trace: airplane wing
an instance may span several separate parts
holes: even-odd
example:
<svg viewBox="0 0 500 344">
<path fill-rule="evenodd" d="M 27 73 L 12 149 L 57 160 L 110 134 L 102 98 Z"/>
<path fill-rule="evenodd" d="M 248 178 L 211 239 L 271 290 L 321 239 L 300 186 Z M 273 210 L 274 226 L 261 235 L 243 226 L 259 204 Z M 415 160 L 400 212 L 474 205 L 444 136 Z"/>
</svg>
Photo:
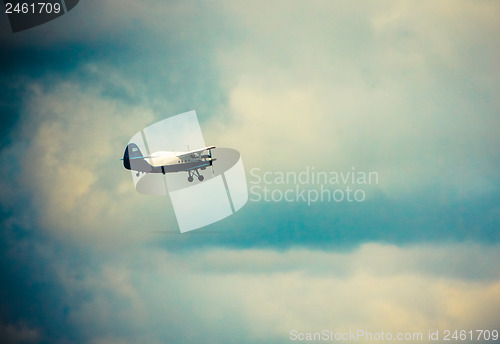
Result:
<svg viewBox="0 0 500 344">
<path fill-rule="evenodd" d="M 201 148 L 199 149 L 186 152 L 182 152 L 178 157 L 185 157 L 190 156 L 196 153 L 198 153 L 209 150 L 216 148 L 215 146 L 209 146 L 207 147 Z"/>
</svg>

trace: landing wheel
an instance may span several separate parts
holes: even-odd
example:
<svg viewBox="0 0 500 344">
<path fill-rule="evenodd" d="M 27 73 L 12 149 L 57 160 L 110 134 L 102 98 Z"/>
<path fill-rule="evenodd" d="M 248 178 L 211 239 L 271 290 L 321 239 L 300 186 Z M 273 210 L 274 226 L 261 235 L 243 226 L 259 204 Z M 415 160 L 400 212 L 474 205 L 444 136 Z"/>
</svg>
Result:
<svg viewBox="0 0 500 344">
<path fill-rule="evenodd" d="M 204 180 L 204 176 L 203 175 L 199 175 L 198 178 L 198 179 L 200 182 Z"/>
<path fill-rule="evenodd" d="M 193 182 L 193 180 L 194 180 L 192 176 L 189 176 L 188 178 L 188 182 Z"/>
</svg>

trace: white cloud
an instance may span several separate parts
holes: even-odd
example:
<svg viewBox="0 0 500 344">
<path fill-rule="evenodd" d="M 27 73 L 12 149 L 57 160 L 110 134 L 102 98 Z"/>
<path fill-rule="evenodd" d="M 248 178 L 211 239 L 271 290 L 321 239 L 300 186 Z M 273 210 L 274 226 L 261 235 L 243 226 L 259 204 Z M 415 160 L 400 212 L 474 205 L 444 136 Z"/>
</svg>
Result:
<svg viewBox="0 0 500 344">
<path fill-rule="evenodd" d="M 203 341 L 209 343 L 270 341 L 287 342 L 289 330 L 316 331 L 324 329 L 343 331 L 362 329 L 377 332 L 422 332 L 458 328 L 495 328 L 500 304 L 500 271 L 495 265 L 482 263 L 498 260 L 499 247 L 461 244 L 438 246 L 419 245 L 405 248 L 376 244 L 367 244 L 352 252 L 339 253 L 310 250 L 293 250 L 282 252 L 270 250 L 216 250 L 176 253 L 150 250 L 106 262 L 99 271 L 94 271 L 79 279 L 64 279 L 65 275 L 74 275 L 75 271 L 61 262 L 57 263 L 64 288 L 93 296 L 71 312 L 71 319 L 78 325 L 99 337 L 111 329 L 132 329 L 132 334 L 125 330 L 122 338 L 146 336 L 141 340 L 154 341 L 169 338 L 189 343 Z M 464 279 L 456 269 L 465 260 L 476 262 L 480 272 Z"/>
<path fill-rule="evenodd" d="M 40 247 L 42 257 L 52 263 L 70 309 L 68 319 L 95 343 L 162 342 L 166 339 L 193 343 L 250 342 L 265 340 L 288 342 L 289 329 L 319 329 L 346 330 L 359 328 L 389 331 L 426 331 L 430 329 L 495 327 L 500 304 L 499 246 L 468 244 L 403 247 L 367 243 L 354 252 L 340 253 L 300 249 L 286 251 L 213 249 L 205 251 L 166 252 L 144 245 L 156 238 L 145 238 L 143 233 L 175 222 L 166 200 L 137 195 L 119 159 L 130 136 L 156 119 L 150 107 L 129 104 L 106 96 L 101 83 L 88 87 L 75 81 L 55 82 L 52 86 L 33 84 L 27 92 L 25 112 L 18 133 L 19 141 L 2 151 L 2 204 L 10 207 L 24 203 L 9 223 L 34 220 L 32 227 L 45 231 L 56 243 L 88 249 L 90 262 L 80 257 L 79 265 L 71 264 L 73 257 L 60 257 L 57 248 Z M 225 36 L 215 40 L 220 74 L 227 88 L 228 103 L 225 112 L 211 119 L 205 134 L 207 142 L 240 149 L 247 168 L 300 169 L 306 164 L 325 169 L 355 168 L 380 171 L 381 187 L 389 191 L 405 187 L 413 191 L 436 182 L 459 190 L 484 192 L 496 178 L 495 148 L 499 144 L 496 132 L 498 100 L 489 98 L 498 87 L 498 40 L 489 39 L 498 27 L 495 2 L 443 2 L 447 8 L 430 2 L 415 2 L 411 5 L 384 1 L 384 7 L 328 1 L 310 2 L 213 3 L 214 7 L 235 30 L 230 42 L 240 42 L 230 48 Z M 96 39 L 104 32 L 113 36 L 132 24 L 148 26 L 148 32 L 169 32 L 172 36 L 194 38 L 200 27 L 190 25 L 202 16 L 209 24 L 211 14 L 184 2 L 166 8 L 160 0 L 147 9 L 135 1 L 109 1 L 91 9 L 89 1 L 60 19 L 60 23 L 86 11 L 87 15 L 99 8 L 93 21 L 82 15 L 69 33 L 51 25 L 24 34 L 34 40 L 48 32 L 53 37 L 40 43 L 49 45 L 59 39 Z M 88 64 L 86 72 L 103 75 L 130 94 L 141 93 L 133 81 L 117 74 L 106 74 L 104 66 Z M 480 101 L 453 83 L 463 79 L 479 86 Z M 1 330 L 37 338 L 38 331 L 20 326 L 10 329 L 4 326 Z M 475 54 L 474 43 L 483 48 L 492 47 Z M 145 95 L 144 104 L 155 103 Z M 474 66 L 475 57 L 484 64 Z"/>
<path fill-rule="evenodd" d="M 493 2 L 388 2 L 371 6 L 319 1 L 314 4 L 298 2 L 258 2 L 251 5 L 229 5 L 225 9 L 234 19 L 235 26 L 242 39 L 230 48 L 219 51 L 219 66 L 228 89 L 229 103 L 225 112 L 233 121 L 229 124 L 213 123 L 214 139 L 241 150 L 247 165 L 274 170 L 299 169 L 307 164 L 321 168 L 378 170 L 383 181 L 379 187 L 393 195 L 403 190 L 413 192 L 438 184 L 462 197 L 492 193 L 495 188 L 496 153 L 491 148 L 500 144 L 493 128 L 498 127 L 498 103 L 494 94 L 499 85 L 497 61 L 500 56 L 498 15 L 498 4 Z"/>
<path fill-rule="evenodd" d="M 55 237 L 76 242 L 87 242 L 108 247 L 124 242 L 134 241 L 152 226 L 165 229 L 173 215 L 165 212 L 168 207 L 168 199 L 149 198 L 136 194 L 130 173 L 124 169 L 120 160 L 129 138 L 141 128 L 154 121 L 155 115 L 149 108 L 128 104 L 102 95 L 102 91 L 98 86 L 91 89 L 76 82 L 56 82 L 51 86 L 36 84 L 27 87 L 25 114 L 13 136 L 12 146 L 2 152 L 2 163 L 10 167 L 3 179 L 6 192 L 2 197 L 2 203 L 12 206 L 16 202 L 29 202 L 19 205 L 22 213 Z M 151 210 L 156 214 L 165 214 L 157 221 L 164 221 L 163 225 L 147 216 Z"/>
</svg>

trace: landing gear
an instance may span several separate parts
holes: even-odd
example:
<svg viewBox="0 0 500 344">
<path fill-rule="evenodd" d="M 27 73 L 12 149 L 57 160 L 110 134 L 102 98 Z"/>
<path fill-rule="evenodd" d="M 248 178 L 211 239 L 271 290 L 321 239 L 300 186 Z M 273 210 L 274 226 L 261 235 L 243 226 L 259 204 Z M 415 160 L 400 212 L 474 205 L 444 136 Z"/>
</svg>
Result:
<svg viewBox="0 0 500 344">
<path fill-rule="evenodd" d="M 198 169 L 196 169 L 187 171 L 188 173 L 188 182 L 193 182 L 194 178 L 195 175 L 197 178 L 200 182 L 204 180 L 204 176 L 199 173 Z"/>
</svg>

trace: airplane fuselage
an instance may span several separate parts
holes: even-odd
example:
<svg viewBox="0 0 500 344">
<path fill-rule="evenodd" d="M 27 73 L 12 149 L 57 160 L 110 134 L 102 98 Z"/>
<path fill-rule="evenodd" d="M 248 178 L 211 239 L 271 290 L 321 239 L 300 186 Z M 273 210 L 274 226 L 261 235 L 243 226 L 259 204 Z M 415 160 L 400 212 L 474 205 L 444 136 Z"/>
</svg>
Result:
<svg viewBox="0 0 500 344">
<path fill-rule="evenodd" d="M 216 148 L 212 146 L 199 149 L 194 151 L 186 152 L 158 151 L 148 156 L 143 156 L 138 146 L 132 142 L 126 147 L 123 159 L 124 167 L 129 170 L 137 171 L 137 176 L 141 173 L 159 173 L 188 172 L 188 180 L 192 182 L 193 176 L 197 176 L 201 182 L 203 178 L 198 171 L 198 169 L 204 170 L 207 166 L 211 166 L 216 159 L 211 157 L 211 149 Z M 202 155 L 202 151 L 208 151 L 209 155 Z"/>
</svg>

